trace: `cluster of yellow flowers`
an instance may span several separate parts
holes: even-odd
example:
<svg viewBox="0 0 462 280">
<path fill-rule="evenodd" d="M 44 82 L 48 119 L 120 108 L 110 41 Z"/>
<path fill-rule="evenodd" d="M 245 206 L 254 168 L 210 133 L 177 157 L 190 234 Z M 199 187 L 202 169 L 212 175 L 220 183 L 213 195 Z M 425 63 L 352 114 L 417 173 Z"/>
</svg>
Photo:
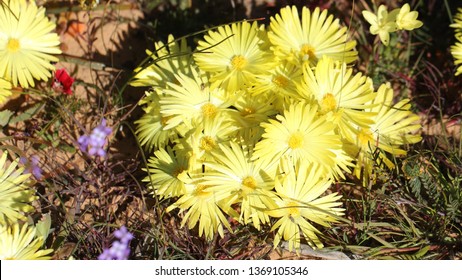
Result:
<svg viewBox="0 0 462 280">
<path fill-rule="evenodd" d="M 18 167 L 19 158 L 7 166 L 7 153 L 3 152 L 0 157 L 0 259 L 49 259 L 49 255 L 52 251 L 51 249 L 45 250 L 41 249 L 44 244 L 44 237 L 39 235 L 34 225 L 27 224 L 25 214 L 33 211 L 34 207 L 30 204 L 37 199 L 34 189 L 31 186 L 33 182 L 29 180 L 31 173 L 24 174 L 24 167 Z"/>
<path fill-rule="evenodd" d="M 34 79 L 47 81 L 51 76 L 51 73 L 55 68 L 53 64 L 59 60 L 53 55 L 61 54 L 59 36 L 54 32 L 56 25 L 47 18 L 43 7 L 37 7 L 35 1 L 17 0 L 4 0 L 0 2 L 0 104 L 6 101 L 8 96 L 10 96 L 12 87 L 20 86 L 24 88 L 35 85 Z"/>
<path fill-rule="evenodd" d="M 178 208 L 184 213 L 182 223 L 192 229 L 198 224 L 199 235 L 211 240 L 217 232 L 222 237 L 225 229 L 232 230 L 227 216 L 243 224 L 250 224 L 259 229 L 268 223 L 275 232 L 274 246 L 282 240 L 288 241 L 290 249 L 299 249 L 302 238 L 313 247 L 322 247 L 318 225 L 327 227 L 343 213 L 339 195 L 328 190 L 333 181 L 344 177 L 344 173 L 354 173 L 359 179 L 369 180 L 374 164 L 394 168 L 391 156 L 406 155 L 403 145 L 419 142 L 422 138 L 414 133 L 420 128 L 419 117 L 411 112 L 408 99 L 393 103 L 394 94 L 389 84 L 383 84 L 375 91 L 370 77 L 355 72 L 349 65 L 357 60 L 356 41 L 348 39 L 347 28 L 326 11 L 303 9 L 300 15 L 296 8 L 287 6 L 271 19 L 269 26 L 247 21 L 220 26 L 207 32 L 194 51 L 188 47 L 185 39 L 176 39 L 170 36 L 167 44 L 155 43 L 155 51 L 146 51 L 153 63 L 136 69 L 132 86 L 150 86 L 141 102 L 145 113 L 137 122 L 137 134 L 141 144 L 152 153 L 146 170 L 149 174 L 144 180 L 155 195 L 164 198 L 174 198 L 173 203 L 167 210 Z M 404 12 L 402 16 L 395 16 L 396 24 L 405 29 L 417 27 L 414 15 Z"/>
<path fill-rule="evenodd" d="M 371 34 L 375 35 L 379 35 L 380 39 L 384 45 L 388 46 L 390 39 L 390 33 L 394 32 L 398 30 L 411 30 L 422 27 L 423 23 L 417 19 L 419 13 L 415 11 L 410 11 L 410 4 L 405 4 L 400 8 L 394 9 L 389 14 L 386 5 L 380 5 L 377 11 L 377 14 L 373 14 L 372 12 L 368 11 L 363 11 L 362 13 L 365 19 L 371 24 L 370 29 Z"/>
<path fill-rule="evenodd" d="M 454 62 L 455 65 L 458 66 L 455 74 L 457 76 L 461 74 L 462 72 L 462 66 L 459 65 L 462 64 L 462 8 L 458 8 L 458 12 L 455 14 L 454 18 L 454 22 L 449 26 L 455 29 L 455 36 L 456 42 L 455 44 L 451 46 L 451 53 L 453 56 L 455 61 Z"/>
<path fill-rule="evenodd" d="M 25 88 L 35 85 L 34 79 L 41 80 L 46 80 L 51 77 L 51 73 L 54 69 L 52 63 L 59 60 L 53 54 L 59 54 L 59 36 L 53 32 L 56 26 L 46 17 L 44 8 L 39 8 L 34 1 L 18 0 L 2 0 L 0 4 L 0 104 L 6 101 L 8 97 L 12 94 L 11 89 L 18 86 Z M 52 250 L 41 250 L 44 243 L 44 237 L 39 235 L 34 225 L 27 224 L 25 215 L 35 209 L 30 204 L 36 200 L 35 191 L 31 186 L 30 174 L 24 174 L 24 167 L 18 167 L 18 159 L 7 165 L 7 152 L 0 150 L 0 259 L 49 259 L 49 255 Z"/>
</svg>

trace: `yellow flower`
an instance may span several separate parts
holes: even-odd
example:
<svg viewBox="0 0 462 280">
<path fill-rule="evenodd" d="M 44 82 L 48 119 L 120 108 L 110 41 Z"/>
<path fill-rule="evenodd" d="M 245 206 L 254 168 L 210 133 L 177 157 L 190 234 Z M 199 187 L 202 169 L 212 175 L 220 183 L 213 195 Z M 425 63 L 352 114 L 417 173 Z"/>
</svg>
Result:
<svg viewBox="0 0 462 280">
<path fill-rule="evenodd" d="M 235 124 L 238 129 L 236 137 L 241 137 L 248 144 L 253 144 L 260 139 L 264 129 L 259 124 L 268 120 L 270 116 L 274 116 L 277 112 L 274 107 L 273 102 L 275 98 L 274 94 L 268 93 L 264 93 L 257 96 L 253 96 L 249 94 L 243 94 L 239 95 L 238 99 L 234 102 L 233 106 L 235 110 L 230 111 L 230 115 Z"/>
<path fill-rule="evenodd" d="M 401 148 L 403 145 L 416 143 L 421 141 L 421 136 L 415 133 L 422 127 L 419 123 L 419 116 L 410 112 L 411 106 L 408 99 L 404 99 L 393 105 L 393 90 L 389 84 L 382 84 L 378 90 L 377 95 L 371 103 L 377 105 L 365 110 L 377 113 L 374 119 L 374 123 L 369 129 L 359 128 L 357 132 L 356 149 L 350 150 L 353 151 L 352 156 L 358 159 L 354 174 L 361 179 L 361 169 L 365 169 L 363 178 L 367 181 L 372 172 L 373 164 L 373 155 L 376 151 L 376 149 L 380 149 L 378 153 L 379 160 L 389 168 L 393 169 L 395 164 L 388 158 L 386 153 L 396 156 L 405 156 L 407 152 Z"/>
<path fill-rule="evenodd" d="M 12 96 L 11 87 L 12 89 L 11 82 L 10 82 L 4 79 L 0 78 L 0 105 L 6 101 L 11 94 Z"/>
<path fill-rule="evenodd" d="M 257 23 L 241 22 L 225 26 L 221 26 L 216 30 L 210 30 L 203 40 L 198 42 L 197 52 L 194 54 L 194 58 L 200 69 L 211 74 L 210 80 L 213 88 L 220 86 L 233 94 L 237 90 L 245 89 L 253 85 L 256 81 L 257 75 L 265 72 L 273 63 L 272 57 L 267 49 L 264 37 L 261 33 L 264 32 L 263 26 L 259 27 Z"/>
<path fill-rule="evenodd" d="M 451 24 L 450 27 L 455 28 L 456 36 L 457 37 L 459 37 L 461 35 L 462 31 L 462 8 L 458 8 L 458 10 L 456 14 L 455 14 L 453 19 L 454 21 L 455 22 Z"/>
<path fill-rule="evenodd" d="M 454 59 L 454 63 L 457 67 L 457 69 L 455 75 L 456 76 L 462 74 L 462 37 L 458 36 L 456 36 L 456 38 L 457 42 L 449 48 Z"/>
<path fill-rule="evenodd" d="M 371 118 L 375 114 L 363 110 L 373 105 L 367 105 L 375 96 L 371 79 L 364 76 L 360 73 L 354 75 L 352 68 L 347 68 L 346 64 L 335 63 L 331 58 L 323 57 L 313 70 L 308 66 L 304 67 L 304 78 L 299 88 L 299 92 L 302 97 L 308 100 L 314 100 L 318 105 L 320 109 L 320 113 L 324 115 L 335 124 L 342 138 L 352 139 L 352 135 L 356 125 L 363 127 L 369 127 L 373 122 Z"/>
<path fill-rule="evenodd" d="M 396 22 L 396 18 L 399 12 L 399 9 L 395 9 L 390 13 L 388 13 L 387 7 L 383 5 L 380 5 L 376 15 L 371 12 L 367 11 L 363 11 L 362 13 L 367 22 L 371 25 L 370 30 L 371 34 L 375 35 L 379 35 L 380 39 L 384 45 L 388 46 L 390 38 L 389 33 L 396 31 L 398 27 Z"/>
<path fill-rule="evenodd" d="M 291 105 L 282 115 L 277 115 L 275 120 L 271 119 L 267 122 L 261 124 L 265 131 L 260 141 L 256 144 L 253 159 L 277 165 L 282 157 L 288 157 L 295 164 L 299 161 L 313 162 L 318 163 L 322 169 L 327 173 L 331 173 L 336 163 L 337 154 L 333 151 L 341 149 L 341 145 L 340 136 L 334 133 L 334 124 L 326 120 L 325 116 L 318 116 L 317 106 L 301 102 L 295 105 Z"/>
<path fill-rule="evenodd" d="M 36 237 L 36 227 L 25 224 L 20 228 L 19 223 L 14 223 L 13 225 L 9 226 L 0 225 L 0 260 L 39 260 L 50 259 L 49 254 L 54 250 L 50 249 L 43 250 L 39 249 L 44 245 L 43 237 Z"/>
<path fill-rule="evenodd" d="M 389 83 L 380 86 L 378 90 L 376 98 L 371 103 L 379 105 L 372 107 L 368 110 L 378 113 L 374 119 L 374 124 L 370 127 L 374 134 L 374 139 L 378 139 L 379 147 L 389 153 L 395 154 L 406 153 L 405 151 L 399 151 L 394 146 L 399 146 L 416 143 L 422 140 L 420 135 L 413 134 L 418 131 L 421 127 L 419 123 L 419 116 L 411 112 L 411 106 L 409 99 L 404 99 L 393 105 L 393 91 Z"/>
<path fill-rule="evenodd" d="M 302 77 L 302 73 L 301 69 L 293 64 L 282 62 L 277 67 L 270 70 L 266 75 L 259 75 L 257 84 L 249 91 L 253 95 L 258 95 L 266 93 L 271 93 L 271 95 L 276 95 L 281 98 L 285 98 L 292 97 L 296 96 L 296 83 L 300 81 Z"/>
<path fill-rule="evenodd" d="M 191 65 L 193 61 L 192 59 L 191 50 L 187 45 L 186 39 L 176 40 L 172 34 L 168 36 L 167 44 L 160 42 L 155 43 L 155 51 L 145 50 L 151 60 L 150 64 L 136 68 L 134 71 L 135 75 L 130 83 L 133 86 L 152 86 L 166 88 L 168 82 L 177 83 L 175 75 L 181 73 L 187 75 L 191 75 Z"/>
<path fill-rule="evenodd" d="M 28 180 L 31 174 L 23 174 L 24 168 L 17 168 L 19 159 L 14 161 L 8 166 L 6 166 L 7 153 L 4 151 L 0 159 L 0 225 L 27 219 L 22 212 L 30 212 L 35 209 L 29 204 L 37 198 L 34 190 L 30 188 Z"/>
<path fill-rule="evenodd" d="M 161 198 L 166 198 L 175 197 L 183 195 L 186 191 L 184 183 L 188 175 L 189 165 L 188 163 L 189 159 L 187 155 L 184 151 L 177 150 L 167 147 L 166 150 L 162 148 L 154 152 L 154 156 L 150 157 L 147 167 L 149 168 L 142 170 L 149 171 L 149 175 L 142 180 L 142 181 L 147 183 L 148 188 L 151 189 L 153 194 L 157 195 Z"/>
<path fill-rule="evenodd" d="M 176 139 L 179 131 L 182 131 L 182 126 L 165 129 L 165 127 L 169 118 L 163 116 L 160 112 L 161 108 L 159 95 L 156 90 L 146 92 L 146 95 L 139 104 L 148 104 L 144 109 L 145 113 L 142 117 L 134 122 L 137 126 L 136 133 L 141 145 L 144 146 L 147 151 L 151 151 L 166 146 L 169 142 Z"/>
<path fill-rule="evenodd" d="M 279 207 L 267 212 L 270 216 L 275 217 L 280 219 L 271 227 L 271 231 L 278 229 L 274 241 L 274 247 L 278 245 L 281 239 L 289 241 L 289 250 L 295 249 L 299 251 L 301 241 L 300 234 L 304 236 L 307 243 L 312 247 L 322 248 L 323 246 L 318 237 L 322 233 L 312 225 L 317 224 L 328 228 L 330 222 L 335 222 L 344 209 L 338 208 L 342 203 L 337 201 L 341 198 L 335 192 L 321 197 L 331 185 L 331 181 L 325 178 L 321 168 L 315 164 L 310 164 L 305 161 L 301 161 L 295 166 L 290 162 L 285 162 L 282 166 L 282 171 L 275 183 L 275 189 L 280 199 L 275 200 Z"/>
<path fill-rule="evenodd" d="M 397 28 L 400 30 L 404 29 L 405 30 L 412 30 L 418 28 L 420 28 L 423 24 L 421 21 L 417 20 L 418 14 L 418 12 L 414 11 L 410 12 L 410 5 L 406 3 L 405 5 L 401 7 L 397 16 L 396 19 Z"/>
<path fill-rule="evenodd" d="M 233 122 L 229 122 L 228 118 L 221 117 L 208 121 L 206 121 L 190 130 L 185 137 L 179 139 L 176 144 L 176 148 L 188 152 L 190 166 L 194 166 L 208 160 L 213 160 L 212 152 L 219 150 L 219 144 L 227 142 L 234 138 L 237 132 L 237 130 Z"/>
<path fill-rule="evenodd" d="M 459 65 L 462 64 L 462 8 L 458 8 L 458 11 L 454 17 L 454 23 L 450 25 L 450 27 L 455 28 L 456 36 L 455 35 L 456 40 L 457 40 L 455 44 L 451 46 L 450 50 L 452 55 L 454 58 L 454 63 L 457 67 L 457 69 L 455 75 L 456 76 L 460 75 L 462 72 L 462 66 Z"/>
<path fill-rule="evenodd" d="M 231 230 L 229 223 L 223 213 L 222 209 L 225 196 L 218 196 L 215 192 L 211 191 L 209 187 L 201 183 L 201 179 L 197 179 L 185 184 L 186 189 L 186 193 L 182 196 L 174 203 L 167 208 L 167 212 L 180 207 L 180 212 L 187 211 L 182 220 L 181 227 L 188 223 L 188 228 L 193 229 L 199 221 L 199 236 L 205 235 L 205 238 L 209 241 L 213 239 L 214 235 L 218 232 L 221 237 L 224 237 L 223 226 L 225 226 L 230 232 Z"/>
<path fill-rule="evenodd" d="M 268 37 L 273 46 L 274 53 L 282 60 L 286 59 L 297 65 L 307 63 L 312 66 L 316 64 L 318 59 L 325 55 L 339 61 L 347 63 L 354 62 L 357 58 L 357 53 L 354 49 L 356 44 L 355 40 L 347 41 L 347 27 L 341 27 L 338 19 L 334 19 L 332 15 L 328 16 L 326 9 L 322 13 L 318 7 L 311 13 L 308 8 L 303 7 L 301 18 L 300 20 L 296 6 L 288 7 L 290 6 L 281 9 L 279 14 L 271 18 Z"/>
<path fill-rule="evenodd" d="M 40 80 L 48 80 L 51 76 L 51 72 L 56 68 L 50 63 L 59 61 L 53 54 L 60 54 L 59 43 L 60 45 L 59 37 L 56 33 L 52 32 L 55 28 L 55 24 L 49 21 L 45 14 L 45 10 L 43 7 L 37 8 L 35 1 L 15 0 L 3 1 L 0 7 L 0 76 L 11 81 L 14 86 L 20 85 L 25 88 L 35 85 L 34 78 Z"/>
<path fill-rule="evenodd" d="M 189 130 L 201 125 L 204 121 L 210 121 L 220 116 L 230 104 L 232 100 L 223 89 L 219 88 L 211 89 L 204 73 L 193 70 L 191 77 L 181 73 L 176 76 L 179 84 L 168 83 L 169 88 L 163 90 L 163 95 L 160 99 L 161 111 L 162 116 L 168 119 L 164 129 L 168 129 L 176 127 L 181 124 L 185 124 Z"/>
<path fill-rule="evenodd" d="M 255 228 L 260 229 L 260 224 L 269 223 L 269 218 L 265 211 L 275 207 L 274 200 L 274 194 L 272 190 L 274 187 L 274 179 L 264 172 L 265 167 L 257 163 L 250 160 L 251 152 L 252 147 L 246 147 L 230 141 L 229 145 L 220 145 L 220 151 L 213 154 L 217 162 L 204 162 L 205 166 L 209 167 L 212 170 L 205 173 L 203 179 L 203 184 L 210 186 L 210 190 L 227 196 L 226 199 L 229 205 L 238 203 L 240 210 L 239 222 L 245 224 L 252 223 Z"/>
<path fill-rule="evenodd" d="M 278 112 L 282 112 L 285 106 L 296 100 L 300 100 L 297 90 L 297 84 L 301 82 L 302 78 L 302 69 L 297 65 L 286 61 L 282 61 L 277 67 L 270 70 L 267 74 L 259 76 L 257 84 L 253 88 L 249 90 L 249 94 L 262 98 L 270 98 L 267 103 L 271 102 L 273 106 Z"/>
</svg>

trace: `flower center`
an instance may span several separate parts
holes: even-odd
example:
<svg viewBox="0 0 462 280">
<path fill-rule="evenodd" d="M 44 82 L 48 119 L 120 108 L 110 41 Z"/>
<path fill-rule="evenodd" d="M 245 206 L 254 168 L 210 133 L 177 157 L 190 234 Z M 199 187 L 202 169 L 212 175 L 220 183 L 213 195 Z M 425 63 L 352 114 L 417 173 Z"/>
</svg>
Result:
<svg viewBox="0 0 462 280">
<path fill-rule="evenodd" d="M 240 71 L 246 66 L 248 62 L 246 58 L 244 56 L 240 55 L 235 55 L 231 60 L 231 65 L 233 70 L 237 70 Z"/>
<path fill-rule="evenodd" d="M 244 117 L 255 113 L 255 109 L 250 107 L 244 107 L 241 111 L 240 113 L 242 117 L 243 115 Z"/>
<path fill-rule="evenodd" d="M 287 208 L 289 215 L 291 215 L 292 217 L 296 217 L 300 216 L 300 206 L 295 202 L 290 202 L 287 204 Z"/>
<path fill-rule="evenodd" d="M 307 61 L 314 62 L 318 59 L 317 58 L 315 54 L 315 50 L 311 45 L 307 44 L 303 44 L 301 48 L 300 53 L 301 56 L 303 61 Z"/>
<path fill-rule="evenodd" d="M 304 138 L 301 132 L 296 132 L 292 134 L 291 135 L 288 141 L 288 144 L 291 149 L 295 149 L 299 148 L 303 146 Z"/>
<path fill-rule="evenodd" d="M 171 116 L 162 116 L 160 121 L 162 126 L 165 127 L 170 119 L 173 117 Z"/>
<path fill-rule="evenodd" d="M 20 44 L 19 40 L 14 38 L 10 38 L 8 41 L 7 46 L 8 51 L 13 52 L 13 53 L 18 51 L 20 48 Z"/>
<path fill-rule="evenodd" d="M 211 103 L 205 103 L 201 108 L 202 113 L 205 118 L 212 118 L 216 116 L 217 112 L 217 107 Z"/>
<path fill-rule="evenodd" d="M 182 167 L 179 167 L 173 171 L 172 174 L 173 177 L 178 178 L 179 175 L 185 171 L 186 170 Z"/>
<path fill-rule="evenodd" d="M 241 184 L 245 187 L 250 189 L 255 190 L 257 186 L 257 183 L 255 179 L 251 176 L 248 176 L 242 180 Z"/>
<path fill-rule="evenodd" d="M 207 192 L 207 187 L 206 185 L 198 184 L 196 187 L 195 192 L 195 196 L 204 198 L 207 197 L 211 196 L 212 193 L 208 191 Z"/>
<path fill-rule="evenodd" d="M 369 143 L 373 143 L 374 141 L 374 139 L 371 131 L 369 130 L 371 129 L 362 128 L 359 132 L 357 136 L 359 143 L 364 147 L 368 147 L 369 145 Z"/>
<path fill-rule="evenodd" d="M 278 87 L 281 88 L 285 88 L 289 84 L 289 80 L 285 77 L 281 75 L 277 75 L 277 76 L 273 78 L 272 82 Z"/>
<path fill-rule="evenodd" d="M 326 93 L 322 99 L 321 104 L 321 108 L 324 113 L 330 112 L 333 111 L 337 108 L 337 102 L 333 94 L 329 93 Z"/>
<path fill-rule="evenodd" d="M 208 152 L 212 150 L 216 145 L 215 141 L 212 137 L 208 136 L 205 136 L 201 138 L 200 143 L 200 148 L 203 150 Z"/>
</svg>

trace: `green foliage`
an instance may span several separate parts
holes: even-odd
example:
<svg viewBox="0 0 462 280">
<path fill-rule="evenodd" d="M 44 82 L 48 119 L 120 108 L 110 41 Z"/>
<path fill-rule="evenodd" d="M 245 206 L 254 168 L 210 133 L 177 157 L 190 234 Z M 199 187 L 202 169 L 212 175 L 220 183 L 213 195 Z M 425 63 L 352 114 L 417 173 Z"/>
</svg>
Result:
<svg viewBox="0 0 462 280">
<path fill-rule="evenodd" d="M 11 118 L 14 114 L 11 110 L 6 109 L 1 111 L 0 112 L 0 127 L 4 127 L 4 126 L 8 125 L 9 122 Z"/>
<path fill-rule="evenodd" d="M 459 169 L 461 159 L 450 153 L 446 155 L 439 155 L 440 158 L 444 158 L 444 162 L 450 165 L 444 166 L 437 158 L 438 154 L 434 153 L 428 154 L 422 154 L 415 160 L 409 160 L 403 163 L 403 172 L 407 179 L 405 186 L 408 191 L 408 196 L 416 202 L 412 207 L 423 215 L 426 219 L 421 221 L 423 225 L 427 224 L 428 236 L 433 239 L 436 239 L 445 243 L 455 241 L 452 236 L 460 236 L 461 229 L 460 226 L 462 219 L 462 189 L 461 187 L 462 177 L 459 172 L 458 174 L 447 168 L 455 168 Z"/>
</svg>

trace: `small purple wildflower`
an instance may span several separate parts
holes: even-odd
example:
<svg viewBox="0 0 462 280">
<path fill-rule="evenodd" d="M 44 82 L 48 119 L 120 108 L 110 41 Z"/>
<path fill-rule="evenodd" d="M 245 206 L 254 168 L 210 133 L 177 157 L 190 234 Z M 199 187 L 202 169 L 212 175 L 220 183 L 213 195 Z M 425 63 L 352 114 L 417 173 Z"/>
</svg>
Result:
<svg viewBox="0 0 462 280">
<path fill-rule="evenodd" d="M 36 180 L 41 180 L 43 177 L 42 170 L 39 166 L 39 157 L 36 155 L 32 155 L 29 159 L 25 157 L 21 157 L 19 161 L 19 162 L 25 166 L 25 170 L 24 172 L 25 174 L 32 173 Z"/>
<path fill-rule="evenodd" d="M 80 136 L 78 140 L 79 146 L 82 151 L 87 152 L 91 157 L 96 155 L 102 157 L 106 157 L 106 152 L 103 147 L 108 143 L 107 137 L 113 132 L 111 128 L 106 126 L 106 121 L 103 117 L 101 124 L 95 128 L 93 130 L 89 135 L 84 135 Z"/>
<path fill-rule="evenodd" d="M 129 232 L 125 226 L 122 226 L 120 229 L 114 232 L 114 236 L 120 240 L 118 240 L 113 242 L 111 248 L 105 248 L 98 258 L 100 260 L 127 260 L 129 256 L 130 252 L 129 243 L 133 238 L 134 236 Z"/>
<path fill-rule="evenodd" d="M 119 239 L 122 243 L 128 244 L 133 238 L 133 235 L 129 232 L 125 226 L 122 226 L 120 229 L 114 232 L 114 236 Z"/>
</svg>

